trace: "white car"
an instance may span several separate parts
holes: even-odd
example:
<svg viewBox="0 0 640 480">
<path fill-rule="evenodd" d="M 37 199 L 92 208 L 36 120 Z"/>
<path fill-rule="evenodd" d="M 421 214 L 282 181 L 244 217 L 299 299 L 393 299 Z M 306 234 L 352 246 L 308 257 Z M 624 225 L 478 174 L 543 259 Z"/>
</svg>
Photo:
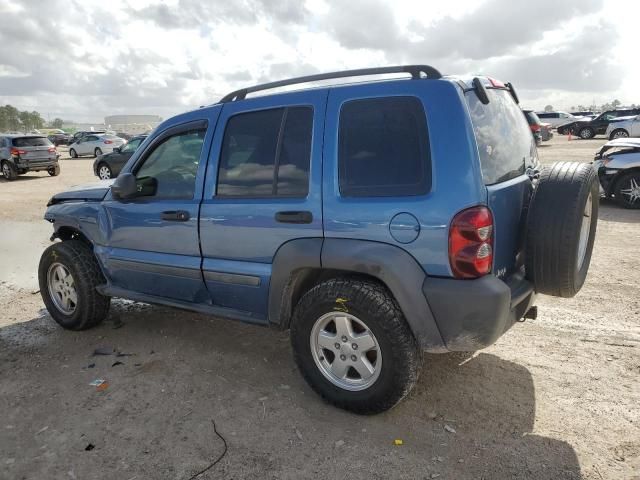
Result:
<svg viewBox="0 0 640 480">
<path fill-rule="evenodd" d="M 566 112 L 558 111 L 553 112 L 536 112 L 538 116 L 542 122 L 551 124 L 552 128 L 555 128 L 561 125 L 572 122 L 580 120 L 588 119 L 588 117 L 576 116 Z"/>
<path fill-rule="evenodd" d="M 123 146 L 126 142 L 125 140 L 114 135 L 106 134 L 94 134 L 92 135 L 88 135 L 81 138 L 69 146 L 69 155 L 74 158 L 85 155 L 90 155 L 96 157 L 106 153 L 111 153 L 114 148 Z"/>
<path fill-rule="evenodd" d="M 610 122 L 606 131 L 606 136 L 611 140 L 618 138 L 635 137 L 640 137 L 640 114 L 635 116 L 625 117 Z"/>
<path fill-rule="evenodd" d="M 626 208 L 640 209 L 640 139 L 632 138 L 619 138 L 608 142 L 596 152 L 593 165 L 598 174 L 602 194 L 615 199 L 618 203 Z"/>
</svg>

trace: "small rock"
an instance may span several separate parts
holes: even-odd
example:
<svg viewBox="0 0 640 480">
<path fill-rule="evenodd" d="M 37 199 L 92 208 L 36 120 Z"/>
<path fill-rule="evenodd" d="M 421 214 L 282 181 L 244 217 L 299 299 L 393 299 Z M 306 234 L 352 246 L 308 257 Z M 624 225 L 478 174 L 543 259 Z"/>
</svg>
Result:
<svg viewBox="0 0 640 480">
<path fill-rule="evenodd" d="M 267 400 L 268 398 L 268 396 L 262 396 L 264 397 L 260 397 L 258 400 L 262 402 Z"/>
<path fill-rule="evenodd" d="M 432 473 L 430 477 L 430 478 L 434 479 L 440 477 L 440 474 L 434 473 Z"/>
<path fill-rule="evenodd" d="M 440 456 L 438 456 L 437 455 L 436 460 L 441 463 L 444 461 L 444 457 Z"/>
<path fill-rule="evenodd" d="M 281 384 L 279 388 L 283 390 L 290 390 L 290 386 L 285 384 Z"/>
<path fill-rule="evenodd" d="M 366 433 L 367 431 L 366 427 L 365 429 L 364 427 L 361 431 L 363 432 L 361 433 Z"/>
<path fill-rule="evenodd" d="M 456 432 L 456 430 L 452 427 L 448 425 L 445 424 L 444 426 L 444 430 L 450 433 L 455 434 Z"/>
<path fill-rule="evenodd" d="M 302 441 L 303 439 L 301 432 L 296 428 L 295 429 L 294 428 L 295 432 L 295 433 L 298 438 L 298 439 Z"/>
<path fill-rule="evenodd" d="M 337 448 L 341 447 L 345 445 L 345 442 L 343 440 L 339 440 L 335 442 L 335 447 Z"/>
<path fill-rule="evenodd" d="M 435 412 L 429 412 L 427 415 L 427 417 L 431 420 L 435 420 L 437 417 L 437 413 Z"/>
<path fill-rule="evenodd" d="M 462 458 L 458 460 L 458 463 L 464 463 L 464 458 L 463 460 Z"/>
</svg>

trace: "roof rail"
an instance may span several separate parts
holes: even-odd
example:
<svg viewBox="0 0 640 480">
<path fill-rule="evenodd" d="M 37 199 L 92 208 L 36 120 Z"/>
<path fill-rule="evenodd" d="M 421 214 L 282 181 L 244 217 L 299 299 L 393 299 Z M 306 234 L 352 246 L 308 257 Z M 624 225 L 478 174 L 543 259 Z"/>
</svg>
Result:
<svg viewBox="0 0 640 480">
<path fill-rule="evenodd" d="M 219 103 L 225 103 L 245 99 L 246 95 L 254 92 L 277 88 L 290 85 L 333 79 L 362 76 L 399 73 L 410 73 L 413 79 L 420 79 L 423 72 L 430 79 L 438 79 L 442 77 L 441 73 L 436 69 L 428 65 L 407 65 L 405 66 L 395 66 L 349 70 L 305 76 L 262 84 L 233 91 L 222 98 Z"/>
</svg>

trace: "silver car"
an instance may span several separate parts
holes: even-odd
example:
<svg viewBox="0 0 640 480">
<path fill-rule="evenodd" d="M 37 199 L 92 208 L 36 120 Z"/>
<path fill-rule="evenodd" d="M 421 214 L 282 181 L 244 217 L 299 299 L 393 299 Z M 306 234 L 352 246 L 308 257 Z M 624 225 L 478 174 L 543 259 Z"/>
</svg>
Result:
<svg viewBox="0 0 640 480">
<path fill-rule="evenodd" d="M 54 145 L 44 135 L 0 134 L 0 168 L 5 179 L 11 181 L 16 179 L 18 175 L 24 174 L 31 171 L 42 171 L 46 170 L 51 176 L 57 176 L 60 172 L 60 167 L 58 161 L 58 154 Z"/>
<path fill-rule="evenodd" d="M 77 141 L 69 146 L 69 155 L 73 158 L 88 155 L 97 157 L 105 153 L 111 153 L 114 148 L 123 146 L 126 142 L 125 140 L 114 135 L 106 134 L 95 134 L 82 137 Z"/>
<path fill-rule="evenodd" d="M 636 137 L 640 137 L 640 115 L 635 116 L 622 117 L 609 123 L 606 132 L 607 137 L 612 140 L 617 138 Z"/>
<path fill-rule="evenodd" d="M 640 209 L 640 139 L 634 138 L 620 138 L 608 142 L 596 152 L 593 164 L 598 174 L 602 194 L 608 197 L 613 197 L 618 203 L 626 208 Z"/>
</svg>

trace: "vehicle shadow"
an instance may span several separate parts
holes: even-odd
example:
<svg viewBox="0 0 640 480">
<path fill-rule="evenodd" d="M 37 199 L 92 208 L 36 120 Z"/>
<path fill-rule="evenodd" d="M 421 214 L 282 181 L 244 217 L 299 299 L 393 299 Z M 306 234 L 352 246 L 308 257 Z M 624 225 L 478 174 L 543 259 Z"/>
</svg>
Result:
<svg viewBox="0 0 640 480">
<path fill-rule="evenodd" d="M 30 172 L 26 174 L 19 175 L 11 182 L 21 182 L 45 178 L 49 178 L 51 176 L 46 172 Z M 4 176 L 0 174 L 0 183 L 10 183 Z"/>
<path fill-rule="evenodd" d="M 628 209 L 617 204 L 614 199 L 602 197 L 600 199 L 599 213 L 598 218 L 602 220 L 623 223 L 640 223 L 640 210 Z"/>
<path fill-rule="evenodd" d="M 358 416 L 328 405 L 306 385 L 293 364 L 287 333 L 171 309 L 115 300 L 108 322 L 87 332 L 68 332 L 56 326 L 44 309 L 38 318 L 0 328 L 0 402 L 3 406 L 3 427 L 0 431 L 0 457 L 9 460 L 0 465 L 1 478 L 149 478 L 188 478 L 223 453 L 222 441 L 213 432 L 212 420 L 229 445 L 226 457 L 203 478 L 385 478 L 498 479 L 582 479 L 576 455 L 569 443 L 533 434 L 536 402 L 532 375 L 522 366 L 488 353 L 426 355 L 421 378 L 412 393 L 393 410 L 376 416 Z M 91 355 L 96 348 L 117 350 L 121 355 Z M 88 383 L 103 378 L 109 385 L 102 391 Z M 394 446 L 394 439 L 403 439 L 402 447 Z"/>
</svg>

